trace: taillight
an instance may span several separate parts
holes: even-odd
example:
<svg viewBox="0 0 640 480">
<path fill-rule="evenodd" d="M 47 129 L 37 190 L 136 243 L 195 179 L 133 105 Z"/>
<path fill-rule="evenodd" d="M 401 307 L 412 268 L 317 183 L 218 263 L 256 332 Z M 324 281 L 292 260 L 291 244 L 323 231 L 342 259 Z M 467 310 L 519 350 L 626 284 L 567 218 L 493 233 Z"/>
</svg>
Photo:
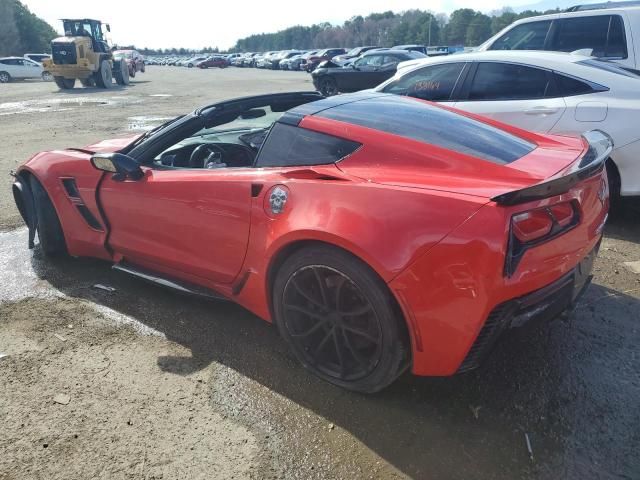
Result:
<svg viewBox="0 0 640 480">
<path fill-rule="evenodd" d="M 527 250 L 567 232 L 577 225 L 581 219 L 577 201 L 559 203 L 548 207 L 540 208 L 516 214 L 511 218 L 509 245 L 505 265 L 505 273 L 508 277 L 512 276 L 524 254 Z"/>
<path fill-rule="evenodd" d="M 532 241 L 545 236 L 550 232 L 553 226 L 553 220 L 545 209 L 536 211 L 527 212 L 516 215 L 512 218 L 512 225 L 513 233 L 518 240 L 524 243 Z"/>
</svg>

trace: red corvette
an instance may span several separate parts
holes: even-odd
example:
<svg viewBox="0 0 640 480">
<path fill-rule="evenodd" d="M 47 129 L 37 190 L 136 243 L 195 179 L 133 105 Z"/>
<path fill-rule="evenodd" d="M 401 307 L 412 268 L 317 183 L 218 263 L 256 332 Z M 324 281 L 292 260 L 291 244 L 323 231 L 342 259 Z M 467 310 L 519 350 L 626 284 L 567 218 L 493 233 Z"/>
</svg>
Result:
<svg viewBox="0 0 640 480">
<path fill-rule="evenodd" d="M 305 367 L 325 380 L 355 391 L 374 392 L 388 385 L 408 367 L 417 375 L 447 376 L 476 367 L 503 330 L 531 321 L 554 317 L 570 309 L 587 286 L 608 210 L 608 183 L 602 167 L 613 145 L 608 136 L 596 130 L 578 138 L 539 135 L 412 98 L 366 92 L 323 99 L 319 94 L 307 92 L 256 96 L 206 106 L 138 137 L 105 141 L 87 147 L 39 153 L 19 168 L 13 188 L 16 202 L 29 229 L 29 245 L 33 247 L 36 233 L 45 254 L 96 257 L 114 262 L 114 268 L 183 292 L 232 300 L 275 325 Z"/>
</svg>

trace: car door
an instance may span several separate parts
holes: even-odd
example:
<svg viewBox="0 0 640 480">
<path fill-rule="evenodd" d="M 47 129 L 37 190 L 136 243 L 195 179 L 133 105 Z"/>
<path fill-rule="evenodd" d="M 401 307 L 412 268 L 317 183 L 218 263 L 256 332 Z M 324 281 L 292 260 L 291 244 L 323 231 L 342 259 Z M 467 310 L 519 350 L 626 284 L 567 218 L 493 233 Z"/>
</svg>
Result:
<svg viewBox="0 0 640 480">
<path fill-rule="evenodd" d="M 455 104 L 456 108 L 479 114 L 532 131 L 541 132 L 549 132 L 561 118 L 566 109 L 566 103 L 562 97 L 555 95 L 552 72 L 541 68 L 516 63 L 498 62 L 480 62 L 475 64 L 466 79 L 461 100 Z"/>
<path fill-rule="evenodd" d="M 11 59 L 9 64 L 12 70 L 9 72 L 13 78 L 24 78 L 29 76 L 29 68 L 25 67 L 23 59 Z"/>
<path fill-rule="evenodd" d="M 352 70 L 345 69 L 346 73 L 343 77 L 343 91 L 356 91 L 368 88 L 377 85 L 376 79 L 379 75 L 378 71 L 382 64 L 383 60 L 383 55 L 367 55 L 362 57 L 354 62 Z"/>
<path fill-rule="evenodd" d="M 383 55 L 381 65 L 375 70 L 366 88 L 373 88 L 382 83 L 393 76 L 396 72 L 398 63 L 406 59 L 402 59 L 397 56 L 393 55 Z"/>
<path fill-rule="evenodd" d="M 23 66 L 22 64 L 23 72 L 23 78 L 35 78 L 40 77 L 42 69 L 36 62 L 26 59 L 22 60 Z"/>
<path fill-rule="evenodd" d="M 252 200 L 263 175 L 258 168 L 169 168 L 154 164 L 152 157 L 174 144 L 176 139 L 189 138 L 205 126 L 228 123 L 224 119 L 248 105 L 252 98 L 239 101 L 222 103 L 211 106 L 211 115 L 191 115 L 166 132 L 162 130 L 129 153 L 141 163 L 142 177 L 136 180 L 122 179 L 116 175 L 106 174 L 99 188 L 99 200 L 109 226 L 108 244 L 118 259 L 185 279 L 202 279 L 221 284 L 231 283 L 238 275 L 244 260 L 249 237 Z M 300 93 L 298 102 L 304 103 L 304 95 Z M 297 96 L 290 101 L 296 104 Z M 259 102 L 249 107 L 259 107 Z"/>
</svg>

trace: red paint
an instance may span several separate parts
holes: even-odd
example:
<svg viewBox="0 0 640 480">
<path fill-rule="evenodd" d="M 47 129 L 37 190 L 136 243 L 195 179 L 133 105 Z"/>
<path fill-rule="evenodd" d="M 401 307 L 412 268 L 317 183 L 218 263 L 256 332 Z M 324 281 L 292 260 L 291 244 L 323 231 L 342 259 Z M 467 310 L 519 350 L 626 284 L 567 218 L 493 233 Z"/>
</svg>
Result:
<svg viewBox="0 0 640 480">
<path fill-rule="evenodd" d="M 110 228 L 108 234 L 91 229 L 75 210 L 59 179 L 75 177 L 83 201 L 98 219 L 105 220 L 96 202 L 96 190 L 102 175 L 89 162 L 90 153 L 59 151 L 38 154 L 21 167 L 37 176 L 51 196 L 62 223 L 70 254 L 128 261 L 220 291 L 267 321 L 271 321 L 268 273 L 279 253 L 297 242 L 325 242 L 347 250 L 364 261 L 388 284 L 403 313 L 411 335 L 414 373 L 422 375 L 449 375 L 455 373 L 475 339 L 490 311 L 498 304 L 548 285 L 570 270 L 597 244 L 608 205 L 597 197 L 606 178 L 600 173 L 560 196 L 513 207 L 502 207 L 489 200 L 492 196 L 532 185 L 564 171 L 586 151 L 581 139 L 537 135 L 489 121 L 539 145 L 532 153 L 504 167 L 475 158 L 367 128 L 315 117 L 305 117 L 300 126 L 360 142 L 364 146 L 336 165 L 307 168 L 247 168 L 204 170 L 157 170 L 146 168 L 143 180 L 116 182 L 106 173 L 98 194 Z M 511 278 L 503 274 L 509 226 L 513 215 L 564 202 L 576 202 L 580 212 L 580 224 L 562 236 L 527 251 Z M 289 194 L 283 214 L 270 213 L 267 196 L 275 185 L 285 186 Z M 115 151 L 131 142 L 133 138 L 103 142 L 87 147 L 87 151 Z M 234 288 L 247 278 L 243 288 L 234 296 Z M 262 187 L 256 197 L 251 196 L 255 185 Z"/>
</svg>

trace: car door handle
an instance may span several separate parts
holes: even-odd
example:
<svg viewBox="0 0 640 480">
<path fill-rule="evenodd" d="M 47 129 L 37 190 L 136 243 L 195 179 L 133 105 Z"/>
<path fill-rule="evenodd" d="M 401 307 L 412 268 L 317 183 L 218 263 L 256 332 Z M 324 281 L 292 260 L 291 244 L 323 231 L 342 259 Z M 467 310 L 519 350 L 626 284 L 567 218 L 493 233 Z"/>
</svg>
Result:
<svg viewBox="0 0 640 480">
<path fill-rule="evenodd" d="M 535 108 L 524 110 L 525 114 L 530 115 L 548 115 L 553 114 L 558 112 L 559 110 L 558 108 L 546 107 L 533 107 Z"/>
</svg>

